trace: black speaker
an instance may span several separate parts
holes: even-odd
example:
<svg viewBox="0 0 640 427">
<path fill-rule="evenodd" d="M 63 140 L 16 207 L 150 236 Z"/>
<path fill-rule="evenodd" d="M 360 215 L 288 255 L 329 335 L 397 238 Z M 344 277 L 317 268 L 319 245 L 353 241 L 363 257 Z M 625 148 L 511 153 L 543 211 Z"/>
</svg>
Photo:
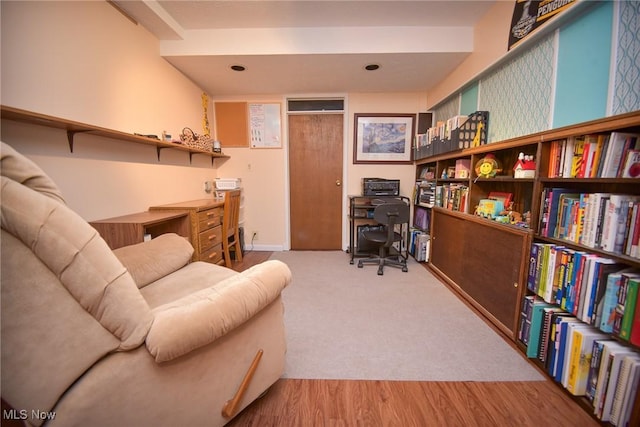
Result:
<svg viewBox="0 0 640 427">
<path fill-rule="evenodd" d="M 418 134 L 423 134 L 427 133 L 427 129 L 433 126 L 433 112 L 422 112 L 418 114 L 418 120 L 416 132 Z"/>
</svg>

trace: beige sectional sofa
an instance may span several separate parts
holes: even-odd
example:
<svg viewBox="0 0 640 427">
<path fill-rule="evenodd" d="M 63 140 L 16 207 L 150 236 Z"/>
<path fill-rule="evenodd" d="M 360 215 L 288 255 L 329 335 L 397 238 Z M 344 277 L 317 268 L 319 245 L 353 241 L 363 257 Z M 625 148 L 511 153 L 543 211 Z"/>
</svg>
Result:
<svg viewBox="0 0 640 427">
<path fill-rule="evenodd" d="M 189 261 L 194 248 L 182 237 L 170 233 L 144 243 L 111 251 L 96 231 L 66 205 L 57 187 L 35 164 L 3 142 L 1 149 L 2 196 L 1 215 L 1 367 L 2 399 L 15 409 L 2 415 L 23 419 L 28 425 L 73 426 L 222 426 L 272 385 L 283 373 L 286 347 L 281 292 L 292 280 L 288 266 L 278 261 L 267 261 L 241 273 L 213 264 Z M 236 394 L 246 377 L 246 393 Z M 257 366 L 252 376 L 246 374 L 252 364 Z M 235 395 L 238 406 L 229 405 Z"/>
</svg>

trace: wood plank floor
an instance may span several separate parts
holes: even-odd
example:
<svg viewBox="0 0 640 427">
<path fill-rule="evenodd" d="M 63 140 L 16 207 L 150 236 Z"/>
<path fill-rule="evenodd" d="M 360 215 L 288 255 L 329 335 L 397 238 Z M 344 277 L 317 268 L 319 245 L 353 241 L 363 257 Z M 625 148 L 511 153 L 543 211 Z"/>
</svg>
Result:
<svg viewBox="0 0 640 427">
<path fill-rule="evenodd" d="M 230 422 L 229 426 L 413 426 L 525 426 L 584 427 L 601 425 L 594 419 L 562 389 L 549 380 L 529 382 L 444 382 L 398 381 L 317 380 L 312 379 L 279 379 L 264 396 L 256 400 Z M 242 263 L 234 264 L 234 269 L 241 271 L 269 258 L 272 252 L 247 252 Z"/>
<path fill-rule="evenodd" d="M 453 426 L 526 426 L 583 427 L 600 425 L 559 388 L 548 381 L 528 382 L 434 382 L 279 379 L 271 388 L 266 395 L 255 401 L 227 425 L 232 426 Z"/>
</svg>

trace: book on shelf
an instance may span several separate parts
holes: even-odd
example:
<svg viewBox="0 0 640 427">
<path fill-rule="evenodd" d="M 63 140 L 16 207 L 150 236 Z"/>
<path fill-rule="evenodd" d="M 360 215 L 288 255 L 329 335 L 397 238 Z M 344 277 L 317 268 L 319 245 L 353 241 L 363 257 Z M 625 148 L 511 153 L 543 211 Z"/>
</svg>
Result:
<svg viewBox="0 0 640 427">
<path fill-rule="evenodd" d="M 623 407 L 625 401 L 632 392 L 628 387 L 632 387 L 632 370 L 635 370 L 636 366 L 640 365 L 640 354 L 629 355 L 624 356 L 621 363 L 616 386 L 611 406 L 610 423 L 617 426 L 624 424 L 620 424 Z"/>
<path fill-rule="evenodd" d="M 618 296 L 622 280 L 622 274 L 626 272 L 632 272 L 631 268 L 613 272 L 608 275 L 604 295 L 602 299 L 602 306 L 600 320 L 598 326 L 604 333 L 613 333 L 613 327 L 615 316 L 615 310 L 618 303 Z"/>
<path fill-rule="evenodd" d="M 622 317 L 618 334 L 617 335 L 622 339 L 628 341 L 631 335 L 635 312 L 637 304 L 640 281 L 640 276 L 629 274 L 623 274 L 623 281 L 621 285 L 621 292 L 625 292 L 622 308 Z M 616 332 L 614 324 L 614 333 Z"/>
<path fill-rule="evenodd" d="M 615 178 L 621 176 L 622 170 L 624 167 L 626 153 L 630 150 L 635 150 L 640 149 L 638 145 L 639 139 L 638 134 L 618 132 L 612 132 L 610 138 L 602 170 L 601 177 L 606 178 Z"/>
<path fill-rule="evenodd" d="M 560 364 L 558 360 L 563 360 L 564 355 L 560 353 L 560 348 L 562 336 L 562 324 L 569 322 L 579 322 L 579 320 L 567 312 L 555 312 L 552 314 L 551 329 L 549 336 L 549 341 L 545 367 L 550 376 L 555 379 L 558 372 L 558 368 Z"/>
<path fill-rule="evenodd" d="M 564 388 L 568 389 L 570 381 L 574 381 L 574 378 L 571 377 L 572 373 L 575 375 L 575 366 L 572 365 L 574 348 L 575 344 L 573 343 L 578 340 L 579 335 L 574 332 L 581 329 L 593 329 L 589 325 L 579 322 L 571 322 L 567 324 L 566 334 L 564 337 L 565 353 L 562 370 L 561 383 Z"/>
<path fill-rule="evenodd" d="M 592 355 L 590 363 L 589 373 L 587 381 L 587 385 L 585 391 L 585 396 L 593 406 L 596 393 L 599 373 L 602 357 L 605 342 L 612 341 L 609 337 L 604 339 L 596 339 L 592 345 Z"/>
<path fill-rule="evenodd" d="M 531 321 L 531 316 L 533 304 L 535 297 L 533 296 L 525 296 L 522 302 L 522 306 L 520 316 L 520 322 L 518 330 L 518 338 L 525 346 L 528 345 Z"/>
<path fill-rule="evenodd" d="M 619 426 L 628 426 L 628 425 L 634 405 L 640 384 L 640 362 L 634 360 L 631 364 L 628 376 L 628 382 L 622 398 L 622 402 L 619 417 L 614 425 Z M 614 405 L 616 403 L 614 399 Z"/>
<path fill-rule="evenodd" d="M 553 331 L 552 325 L 553 323 L 554 315 L 563 312 L 559 307 L 550 306 L 543 309 L 543 314 L 542 325 L 540 333 L 540 337 L 538 347 L 538 360 L 546 365 L 547 359 L 549 352 L 549 346 L 551 339 L 551 335 Z"/>
<path fill-rule="evenodd" d="M 591 315 L 589 319 L 589 323 L 599 328 L 604 314 L 605 306 L 605 295 L 607 291 L 609 275 L 623 268 L 623 265 L 608 259 L 604 262 L 599 264 L 597 271 L 597 275 L 595 279 L 593 297 L 593 307 L 591 311 Z"/>
<path fill-rule="evenodd" d="M 623 361 L 626 356 L 638 355 L 634 351 L 628 348 L 625 348 L 618 351 L 613 351 L 608 354 L 608 362 L 605 366 L 609 369 L 606 388 L 602 396 L 596 409 L 596 415 L 603 421 L 609 421 L 611 416 L 613 402 L 617 385 L 620 378 L 619 373 Z"/>
<path fill-rule="evenodd" d="M 570 331 L 569 325 L 574 323 L 584 325 L 576 317 L 566 317 L 559 320 L 558 328 L 555 345 L 556 347 L 556 353 L 553 370 L 554 374 L 553 375 L 555 381 L 562 384 L 562 379 L 565 373 L 566 361 L 568 358 L 570 353 L 570 349 L 567 344 Z"/>
<path fill-rule="evenodd" d="M 550 304 L 540 300 L 534 300 L 531 312 L 531 321 L 526 356 L 532 358 L 537 358 L 539 353 L 539 346 L 541 333 L 543 324 L 544 310 L 545 307 L 550 307 Z"/>
<path fill-rule="evenodd" d="M 622 178 L 640 178 L 640 150 L 630 150 L 626 152 L 624 163 L 621 169 L 620 176 Z"/>
<path fill-rule="evenodd" d="M 632 349 L 622 344 L 615 341 L 602 341 L 602 351 L 598 376 L 596 380 L 596 387 L 593 400 L 594 414 L 600 419 L 604 421 L 608 420 L 610 416 L 611 406 L 613 399 L 613 394 L 618 380 L 617 375 L 623 357 L 634 354 Z M 608 395 L 609 397 L 609 406 L 608 411 L 605 410 Z"/>
<path fill-rule="evenodd" d="M 593 346 L 593 342 L 597 339 L 605 339 L 607 335 L 594 328 L 591 327 L 587 328 L 575 328 L 571 331 L 573 335 L 569 365 L 569 372 L 567 384 L 567 390 L 572 394 L 576 396 L 582 396 L 586 394 L 587 382 L 589 375 Z"/>
</svg>

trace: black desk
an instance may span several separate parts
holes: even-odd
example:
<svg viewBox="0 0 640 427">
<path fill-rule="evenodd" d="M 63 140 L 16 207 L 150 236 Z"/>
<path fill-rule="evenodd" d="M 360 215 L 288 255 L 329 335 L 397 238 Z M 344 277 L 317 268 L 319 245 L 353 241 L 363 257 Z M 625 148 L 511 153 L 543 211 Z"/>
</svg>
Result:
<svg viewBox="0 0 640 427">
<path fill-rule="evenodd" d="M 350 254 L 350 264 L 354 264 L 354 257 L 367 257 L 372 254 L 368 251 L 362 251 L 358 249 L 356 238 L 356 230 L 359 225 L 376 225 L 377 223 L 373 218 L 373 212 L 378 203 L 375 202 L 402 202 L 410 205 L 410 198 L 403 196 L 365 196 L 349 195 L 349 233 L 350 237 L 348 251 Z M 408 223 L 396 225 L 402 229 L 398 231 L 406 237 L 401 241 L 401 245 L 399 255 L 406 259 L 408 258 L 409 232 L 409 227 Z"/>
</svg>

